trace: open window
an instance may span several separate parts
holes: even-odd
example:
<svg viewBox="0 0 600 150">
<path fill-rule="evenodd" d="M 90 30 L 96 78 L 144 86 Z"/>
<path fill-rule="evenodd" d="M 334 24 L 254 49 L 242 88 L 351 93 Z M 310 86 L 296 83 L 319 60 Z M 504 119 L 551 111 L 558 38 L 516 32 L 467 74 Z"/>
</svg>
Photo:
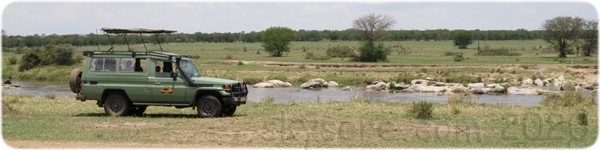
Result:
<svg viewBox="0 0 600 150">
<path fill-rule="evenodd" d="M 116 65 L 117 59 L 115 58 L 93 58 L 91 63 L 90 70 L 92 72 L 115 72 L 116 70 Z"/>
<path fill-rule="evenodd" d="M 120 72 L 145 72 L 144 68 L 146 68 L 146 59 L 144 58 L 121 58 L 120 65 Z"/>
<path fill-rule="evenodd" d="M 156 61 L 155 72 L 155 77 L 161 77 L 170 78 L 171 76 L 171 72 L 172 72 L 174 67 L 174 63 L 173 62 L 165 61 Z"/>
</svg>

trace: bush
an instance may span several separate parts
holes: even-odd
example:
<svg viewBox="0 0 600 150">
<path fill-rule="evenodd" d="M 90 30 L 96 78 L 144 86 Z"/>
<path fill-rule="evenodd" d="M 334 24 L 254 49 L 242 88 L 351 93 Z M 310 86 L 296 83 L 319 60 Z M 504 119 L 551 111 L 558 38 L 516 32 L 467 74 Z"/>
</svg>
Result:
<svg viewBox="0 0 600 150">
<path fill-rule="evenodd" d="M 575 86 L 574 84 L 569 82 L 563 86 L 564 91 L 562 95 L 556 94 L 552 94 L 546 95 L 546 96 L 542 101 L 541 103 L 546 106 L 560 106 L 567 107 L 574 106 L 580 104 L 595 104 L 595 102 L 593 102 L 593 98 L 591 94 L 587 94 L 582 91 L 577 91 L 575 90 Z"/>
<path fill-rule="evenodd" d="M 22 56 L 20 63 L 19 70 L 20 72 L 28 70 L 33 68 L 37 66 L 41 61 L 37 54 L 32 51 L 31 51 L 26 54 Z"/>
<path fill-rule="evenodd" d="M 9 61 L 9 65 L 13 65 L 17 63 L 17 59 L 14 55 L 10 57 L 9 56 L 8 61 Z"/>
<path fill-rule="evenodd" d="M 521 54 L 519 53 L 513 52 L 509 52 L 511 51 L 507 48 L 503 47 L 498 49 L 493 49 L 485 48 L 485 49 L 481 51 L 480 55 L 483 56 L 521 56 Z M 476 53 L 475 55 L 477 55 Z"/>
<path fill-rule="evenodd" d="M 233 60 L 234 58 L 231 54 L 227 54 L 225 58 L 223 59 L 228 60 Z"/>
<path fill-rule="evenodd" d="M 264 98 L 261 98 L 261 102 L 264 103 L 273 103 L 275 100 L 275 98 L 270 96 L 268 96 Z"/>
<path fill-rule="evenodd" d="M 244 78 L 243 81 L 247 84 L 254 84 L 262 82 L 262 79 L 258 78 Z"/>
<path fill-rule="evenodd" d="M 70 45 L 59 45 L 55 46 L 51 44 L 49 44 L 45 46 L 44 52 L 43 50 L 41 54 L 38 54 L 38 56 L 41 60 L 40 65 L 50 65 L 54 64 L 59 65 L 69 65 L 73 63 L 72 57 L 73 55 L 74 48 Z"/>
<path fill-rule="evenodd" d="M 428 103 L 424 101 L 420 101 L 417 103 L 413 102 L 411 109 L 409 109 L 409 114 L 410 114 L 416 119 L 431 119 L 433 114 L 432 113 L 434 108 L 432 103 Z"/>
<path fill-rule="evenodd" d="M 406 84 L 410 84 L 412 80 L 417 79 L 423 79 L 422 77 L 418 76 L 414 76 L 411 74 L 406 73 L 402 74 L 399 74 L 394 81 L 398 83 L 402 82 Z"/>
<path fill-rule="evenodd" d="M 453 59 L 454 59 L 455 62 L 460 62 L 460 61 L 464 60 L 464 58 L 461 52 L 459 55 L 455 55 Z"/>
<path fill-rule="evenodd" d="M 328 48 L 326 52 L 328 57 L 335 58 L 354 57 L 356 56 L 352 50 L 346 47 L 342 46 L 338 46 L 336 47 L 332 47 Z"/>
<path fill-rule="evenodd" d="M 307 52 L 305 56 L 305 59 L 318 60 L 328 60 L 331 59 L 327 56 L 325 56 L 317 55 L 312 52 Z"/>
<path fill-rule="evenodd" d="M 462 55 L 462 53 L 460 52 L 453 52 L 448 51 L 444 52 L 443 56 L 451 56 Z"/>
<path fill-rule="evenodd" d="M 588 116 L 586 112 L 584 111 L 581 112 L 577 115 L 578 123 L 580 126 L 587 126 L 588 124 Z"/>
<path fill-rule="evenodd" d="M 360 53 L 360 55 L 358 56 L 354 56 L 353 61 L 366 62 L 370 62 L 387 61 L 387 57 L 388 51 L 384 47 L 383 43 L 380 43 L 376 46 L 368 44 L 368 42 L 366 42 L 358 49 Z"/>
</svg>

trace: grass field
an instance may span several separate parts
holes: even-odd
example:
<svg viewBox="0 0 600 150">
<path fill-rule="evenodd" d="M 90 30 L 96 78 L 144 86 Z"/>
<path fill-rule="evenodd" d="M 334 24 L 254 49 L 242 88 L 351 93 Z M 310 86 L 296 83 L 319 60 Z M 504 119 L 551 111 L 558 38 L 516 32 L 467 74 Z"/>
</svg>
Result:
<svg viewBox="0 0 600 150">
<path fill-rule="evenodd" d="M 37 97 L 25 95 L 3 95 L 3 116 L 2 136 L 9 146 L 22 147 L 17 144 L 26 141 L 39 144 L 30 147 L 49 147 L 41 143 L 64 143 L 55 147 L 74 147 L 79 143 L 100 143 L 99 148 L 112 145 L 123 146 L 132 145 L 140 147 L 205 147 L 212 148 L 235 147 L 341 148 L 459 148 L 581 148 L 590 146 L 596 142 L 598 131 L 598 107 L 594 104 L 580 104 L 570 107 L 554 107 L 546 106 L 526 107 L 506 105 L 486 105 L 470 103 L 433 104 L 433 119 L 414 119 L 407 111 L 413 106 L 409 103 L 347 102 L 315 102 L 283 103 L 251 102 L 240 107 L 233 117 L 217 118 L 196 118 L 196 112 L 188 108 L 178 109 L 171 107 L 149 107 L 143 117 L 110 117 L 105 115 L 103 109 L 96 106 L 94 101 L 79 102 L 71 98 L 59 98 Z"/>
<path fill-rule="evenodd" d="M 479 43 L 481 48 L 487 45 L 491 48 L 509 48 L 523 55 L 510 57 L 498 56 L 476 56 L 477 43 L 476 42 L 467 49 L 459 49 L 453 46 L 452 41 L 389 41 L 383 43 L 387 46 L 402 44 L 406 49 L 408 55 L 402 55 L 399 48 L 393 48 L 392 54 L 388 56 L 389 62 L 381 62 L 379 63 L 406 64 L 561 64 L 555 59 L 559 53 L 543 53 L 539 47 L 547 48 L 547 44 L 541 40 L 533 40 L 531 41 L 480 41 Z M 181 54 L 199 55 L 202 61 L 224 61 L 227 55 L 231 55 L 235 60 L 258 61 L 293 62 L 344 63 L 356 63 L 354 62 L 349 62 L 347 58 L 343 60 L 339 58 L 335 58 L 325 61 L 304 59 L 305 53 L 312 52 L 319 55 L 326 55 L 325 52 L 328 47 L 341 46 L 345 45 L 355 47 L 361 44 L 357 41 L 322 41 L 318 42 L 293 42 L 291 52 L 286 54 L 282 57 L 270 57 L 262 48 L 261 43 L 173 43 L 163 44 L 162 46 L 165 51 Z M 574 64 L 597 64 L 597 56 L 587 57 L 575 57 L 569 54 L 568 63 L 572 60 Z M 452 56 L 442 56 L 446 52 L 462 52 L 467 59 L 459 63 L 454 61 Z M 79 47 L 77 51 L 90 50 L 107 50 L 111 46 L 89 46 L 85 47 Z M 144 45 L 138 44 L 129 46 L 137 51 L 144 51 Z M 159 45 L 147 44 L 146 47 L 151 51 L 160 49 Z M 115 46 L 115 50 L 128 50 L 126 45 Z M 304 53 L 303 47 L 307 49 Z"/>
</svg>

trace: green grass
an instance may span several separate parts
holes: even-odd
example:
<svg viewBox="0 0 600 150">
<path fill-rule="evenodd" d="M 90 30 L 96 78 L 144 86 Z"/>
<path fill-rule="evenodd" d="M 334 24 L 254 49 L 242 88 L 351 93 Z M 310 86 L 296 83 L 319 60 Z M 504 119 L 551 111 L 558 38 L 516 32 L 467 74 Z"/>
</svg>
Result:
<svg viewBox="0 0 600 150">
<path fill-rule="evenodd" d="M 239 107 L 233 117 L 217 118 L 197 118 L 194 110 L 188 108 L 178 109 L 171 107 L 149 107 L 143 117 L 110 117 L 105 115 L 103 109 L 96 106 L 95 101 L 78 102 L 71 98 L 58 98 L 53 99 L 23 95 L 3 95 L 3 116 L 2 135 L 5 141 L 29 140 L 27 141 L 39 141 L 109 143 L 160 144 L 175 146 L 180 145 L 194 145 L 200 147 L 261 147 L 322 148 L 357 148 L 361 147 L 378 148 L 497 148 L 555 148 L 576 147 L 581 148 L 591 146 L 596 140 L 598 133 L 598 107 L 589 105 L 577 105 L 565 108 L 539 106 L 533 107 L 525 107 L 506 105 L 484 105 L 468 103 L 457 103 L 452 106 L 445 104 L 433 104 L 432 115 L 428 120 L 414 119 L 406 113 L 413 105 L 409 103 L 353 102 L 323 102 L 265 103 L 250 102 Z"/>
<path fill-rule="evenodd" d="M 381 63 L 420 64 L 561 64 L 553 59 L 559 55 L 556 53 L 543 53 L 537 47 L 535 51 L 533 47 L 543 46 L 545 48 L 548 44 L 541 40 L 527 40 L 523 41 L 480 41 L 481 48 L 487 45 L 491 48 L 502 48 L 515 49 L 522 56 L 476 56 L 476 44 L 469 46 L 468 49 L 459 49 L 453 46 L 452 41 L 401 41 L 409 55 L 400 55 L 399 48 L 392 48 L 392 54 L 388 56 L 389 62 L 383 62 Z M 292 47 L 291 52 L 286 54 L 282 57 L 269 57 L 266 52 L 262 51 L 261 43 L 173 43 L 163 44 L 162 46 L 165 51 L 182 54 L 200 55 L 202 61 L 224 61 L 226 56 L 230 55 L 237 60 L 256 61 L 299 62 L 351 63 L 348 58 L 332 58 L 326 61 L 320 60 L 304 59 L 307 52 L 311 52 L 315 55 L 327 56 L 326 52 L 327 48 L 346 45 L 356 47 L 360 45 L 358 41 L 320 41 L 318 42 L 292 42 Z M 598 60 L 596 56 L 588 57 L 574 57 L 574 55 L 568 55 L 568 64 L 572 58 L 574 64 L 597 64 Z M 443 56 L 445 52 L 464 53 L 465 60 L 456 63 L 451 56 Z M 98 50 L 98 46 L 85 46 L 77 48 L 77 51 L 90 50 Z M 144 51 L 144 47 L 141 43 L 136 45 L 129 45 L 137 51 Z M 150 51 L 159 50 L 159 45 L 146 44 Z M 384 46 L 397 45 L 399 41 L 386 41 Z M 126 50 L 128 46 L 122 45 L 116 45 L 115 50 Z M 99 50 L 106 50 L 111 46 L 101 46 Z M 255 51 L 261 51 L 259 56 Z M 306 47 L 306 53 L 302 48 Z M 243 51 L 246 46 L 247 52 Z"/>
</svg>

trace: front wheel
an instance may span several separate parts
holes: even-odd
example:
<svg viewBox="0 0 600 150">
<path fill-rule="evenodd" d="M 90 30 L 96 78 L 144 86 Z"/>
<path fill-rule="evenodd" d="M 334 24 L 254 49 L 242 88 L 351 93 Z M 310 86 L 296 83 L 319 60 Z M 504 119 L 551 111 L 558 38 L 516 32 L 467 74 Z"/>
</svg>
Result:
<svg viewBox="0 0 600 150">
<path fill-rule="evenodd" d="M 222 115 L 222 108 L 221 104 L 217 98 L 213 96 L 209 95 L 210 96 L 205 96 L 198 100 L 197 104 L 196 102 L 197 111 L 200 117 L 204 118 L 217 117 Z"/>
<path fill-rule="evenodd" d="M 128 115 L 131 108 L 131 104 L 130 104 L 129 100 L 120 94 L 111 94 L 105 99 L 104 108 L 105 111 L 107 115 L 114 116 L 124 116 Z"/>
<path fill-rule="evenodd" d="M 236 108 L 238 106 L 234 105 L 225 105 L 222 110 L 223 110 L 223 115 L 226 116 L 233 116 L 234 112 L 235 114 Z"/>
</svg>

